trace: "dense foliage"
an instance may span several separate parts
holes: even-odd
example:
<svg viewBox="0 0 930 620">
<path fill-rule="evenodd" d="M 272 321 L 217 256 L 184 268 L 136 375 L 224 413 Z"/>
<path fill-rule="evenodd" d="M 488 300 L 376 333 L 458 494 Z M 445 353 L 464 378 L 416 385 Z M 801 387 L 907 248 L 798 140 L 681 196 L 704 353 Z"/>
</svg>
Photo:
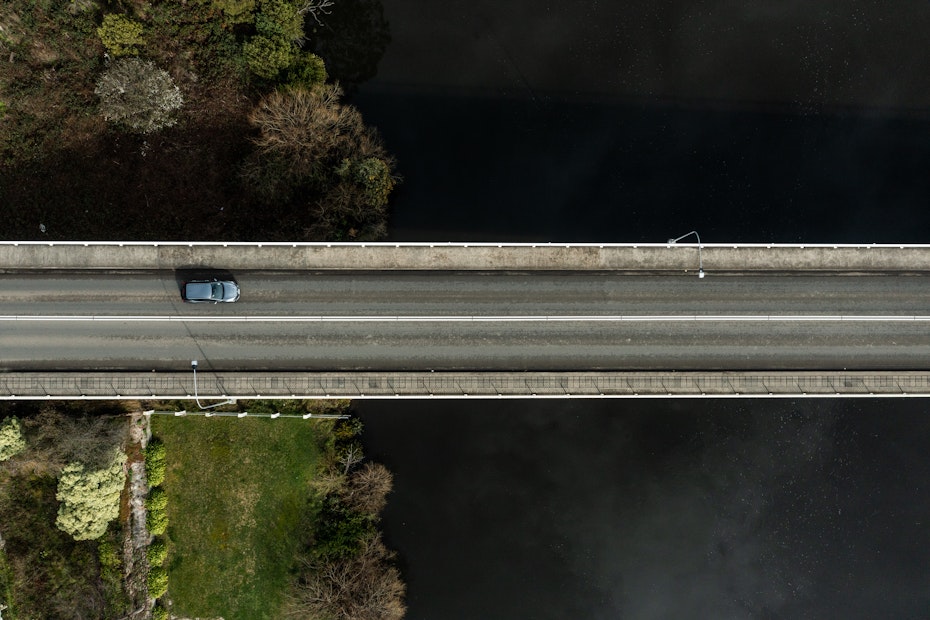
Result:
<svg viewBox="0 0 930 620">
<path fill-rule="evenodd" d="M 139 55 L 138 47 L 143 45 L 143 28 L 142 24 L 119 14 L 106 14 L 103 19 L 101 26 L 97 29 L 97 33 L 103 45 L 112 56 L 116 57 L 130 55 Z"/>
<path fill-rule="evenodd" d="M 361 116 L 355 108 L 341 103 L 342 90 L 334 84 L 308 88 L 295 86 L 270 93 L 252 110 L 249 119 L 259 132 L 254 141 L 257 148 L 243 166 L 243 180 L 256 197 L 269 203 L 301 203 L 315 215 L 314 224 L 307 229 L 307 235 L 366 240 L 379 238 L 385 234 L 387 198 L 398 178 L 392 173 L 394 162 L 385 151 L 377 133 L 363 124 Z M 308 205 L 304 196 L 313 196 Z"/>
<path fill-rule="evenodd" d="M 59 479 L 56 497 L 61 503 L 55 525 L 60 529 L 70 534 L 77 540 L 90 540 L 99 538 L 106 532 L 108 524 L 119 515 L 119 498 L 125 482 L 124 465 L 124 455 L 120 452 L 114 458 L 109 467 L 97 470 L 88 470 L 83 463 L 71 463 L 64 468 Z"/>
<path fill-rule="evenodd" d="M 0 427 L 0 461 L 5 461 L 26 449 L 26 442 L 23 436 L 19 420 L 14 416 L 4 419 Z"/>
<path fill-rule="evenodd" d="M 148 547 L 147 552 L 147 560 L 150 566 L 163 566 L 167 558 L 167 553 L 168 551 L 166 543 L 162 540 L 155 539 Z"/>
<path fill-rule="evenodd" d="M 153 438 L 146 447 L 144 451 L 144 459 L 147 482 L 150 487 L 156 487 L 162 484 L 164 480 L 166 471 L 166 447 L 163 442 L 157 438 Z"/>
<path fill-rule="evenodd" d="M 395 555 L 384 546 L 376 526 L 392 485 L 392 476 L 384 466 L 370 462 L 358 467 L 361 457 L 358 436 L 362 429 L 358 420 L 351 419 L 335 426 L 331 451 L 318 477 L 317 494 L 310 529 L 311 537 L 297 569 L 298 576 L 293 583 L 285 612 L 289 618 L 350 618 L 362 620 L 400 620 L 406 612 L 404 601 L 405 587 L 394 564 Z M 336 479 L 335 485 L 326 481 Z"/>
<path fill-rule="evenodd" d="M 150 493 L 145 503 L 147 511 L 146 516 L 146 525 L 149 532 L 156 537 L 165 534 L 168 524 L 168 515 L 167 508 L 168 500 L 167 495 L 163 489 L 159 488 L 154 488 Z"/>
<path fill-rule="evenodd" d="M 75 516 L 81 509 L 69 500 L 101 499 L 96 488 L 85 494 L 80 491 L 81 468 L 69 463 L 82 465 L 84 474 L 102 471 L 116 460 L 114 452 L 125 436 L 125 417 L 108 415 L 115 412 L 108 404 L 19 402 L 0 404 L 0 415 L 18 418 L 26 446 L 17 456 L 0 463 L 0 530 L 4 542 L 0 547 L 0 601 L 9 608 L 2 613 L 4 618 L 54 618 L 80 620 L 88 618 L 120 618 L 129 613 L 129 600 L 123 587 L 122 524 L 117 520 L 102 526 L 102 535 L 95 540 L 76 540 L 72 533 L 58 528 L 60 514 Z M 67 506 L 57 499 L 63 489 L 69 496 Z M 101 532 L 95 516 L 86 523 Z M 122 478 L 121 468 L 114 467 L 114 477 Z M 102 510 L 113 512 L 111 503 Z M 82 524 L 77 530 L 88 531 Z"/>
<path fill-rule="evenodd" d="M 147 584 L 150 597 L 157 599 L 164 595 L 167 591 L 168 587 L 168 575 L 166 569 L 159 566 L 150 567 Z"/>
<path fill-rule="evenodd" d="M 7 205 L 0 229 L 8 238 L 43 238 L 256 240 L 373 239 L 386 235 L 387 195 L 398 179 L 393 161 L 354 110 L 327 95 L 322 99 L 329 108 L 343 107 L 367 138 L 347 141 L 339 134 L 331 140 L 346 147 L 339 157 L 323 157 L 308 176 L 304 161 L 290 162 L 290 153 L 268 153 L 250 140 L 256 135 L 248 120 L 267 95 L 294 87 L 311 92 L 335 87 L 330 78 L 350 87 L 371 74 L 389 39 L 379 0 L 342 0 L 336 3 L 283 0 L 190 0 L 186 2 L 111 3 L 103 13 L 95 0 L 47 0 L 0 4 L 0 140 L 0 209 Z M 345 158 L 354 166 L 373 157 L 381 162 L 375 190 L 338 173 Z"/>
</svg>

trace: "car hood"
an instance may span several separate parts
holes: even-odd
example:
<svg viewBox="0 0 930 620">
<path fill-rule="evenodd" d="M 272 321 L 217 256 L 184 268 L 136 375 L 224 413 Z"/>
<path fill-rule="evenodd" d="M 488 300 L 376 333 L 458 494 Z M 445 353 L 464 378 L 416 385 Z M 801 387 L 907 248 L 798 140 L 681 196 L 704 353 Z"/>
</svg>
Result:
<svg viewBox="0 0 930 620">
<path fill-rule="evenodd" d="M 233 283 L 227 282 L 221 282 L 223 289 L 223 301 L 234 301 L 238 300 L 239 296 L 239 289 L 237 285 Z"/>
</svg>

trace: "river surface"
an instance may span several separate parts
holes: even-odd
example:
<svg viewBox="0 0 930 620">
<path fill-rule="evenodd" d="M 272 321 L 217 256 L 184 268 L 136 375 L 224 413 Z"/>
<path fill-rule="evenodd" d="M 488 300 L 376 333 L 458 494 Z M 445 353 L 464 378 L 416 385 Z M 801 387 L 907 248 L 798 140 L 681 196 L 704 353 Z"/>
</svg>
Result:
<svg viewBox="0 0 930 620">
<path fill-rule="evenodd" d="M 542 0 L 384 0 L 393 39 L 375 77 L 353 98 L 369 122 L 379 127 L 405 178 L 392 204 L 392 240 L 662 241 L 696 228 L 705 242 L 927 242 L 930 223 L 930 49 L 924 39 L 930 23 L 929 3 L 708 1 L 547 2 Z M 395 471 L 395 486 L 382 523 L 389 544 L 398 551 L 408 588 L 409 619 L 926 618 L 930 606 L 929 419 L 925 400 L 657 400 L 356 402 L 370 455 Z"/>
</svg>

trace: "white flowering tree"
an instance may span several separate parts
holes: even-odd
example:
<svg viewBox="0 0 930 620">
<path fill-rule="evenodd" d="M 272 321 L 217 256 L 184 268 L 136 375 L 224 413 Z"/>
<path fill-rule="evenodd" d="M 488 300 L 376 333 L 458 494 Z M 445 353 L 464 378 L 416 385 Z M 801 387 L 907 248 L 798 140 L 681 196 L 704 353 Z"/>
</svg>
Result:
<svg viewBox="0 0 930 620">
<path fill-rule="evenodd" d="M 22 435 L 20 423 L 18 419 L 14 416 L 5 419 L 0 427 L 0 461 L 4 461 L 23 451 L 26 447 L 26 442 Z"/>
<path fill-rule="evenodd" d="M 71 535 L 77 540 L 90 540 L 98 538 L 106 532 L 108 523 L 119 515 L 119 498 L 124 485 L 125 475 L 123 467 L 124 455 L 119 451 L 109 466 L 103 469 L 87 471 L 82 463 L 70 463 L 62 470 L 58 484 L 57 499 L 61 502 L 56 523 L 57 528 Z"/>
<path fill-rule="evenodd" d="M 106 120 L 119 124 L 135 132 L 146 134 L 171 126 L 175 124 L 174 112 L 183 105 L 183 98 L 178 87 L 167 72 L 156 67 L 153 63 L 136 58 L 129 57 L 116 59 L 99 79 L 95 91 L 100 98 L 100 111 Z"/>
</svg>

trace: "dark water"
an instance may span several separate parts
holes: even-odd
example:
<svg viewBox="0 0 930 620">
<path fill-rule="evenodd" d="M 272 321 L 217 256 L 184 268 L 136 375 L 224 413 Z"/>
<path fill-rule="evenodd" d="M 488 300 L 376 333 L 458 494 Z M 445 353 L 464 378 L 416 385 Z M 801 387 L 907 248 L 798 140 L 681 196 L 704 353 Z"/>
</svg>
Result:
<svg viewBox="0 0 930 620">
<path fill-rule="evenodd" d="M 354 96 L 366 119 L 380 128 L 406 179 L 393 202 L 392 239 L 414 240 L 660 241 L 696 228 L 705 242 L 928 242 L 930 215 L 930 54 L 923 35 L 930 26 L 930 3 L 677 1 L 547 2 L 537 0 L 384 0 L 393 38 L 376 77 Z M 399 551 L 409 588 L 409 619 L 930 618 L 928 499 L 930 424 L 925 400 L 619 400 L 615 401 L 517 401 L 357 402 L 370 455 L 395 471 L 395 488 L 383 520 L 388 542 Z"/>
<path fill-rule="evenodd" d="M 536 619 L 703 618 L 926 618 L 930 607 L 927 550 L 930 538 L 928 493 L 930 421 L 924 401 L 617 401 L 605 402 L 355 402 L 365 423 L 369 454 L 395 471 L 395 488 L 383 519 L 388 542 L 400 552 L 409 588 L 409 619 L 532 618 Z"/>
<path fill-rule="evenodd" d="M 390 149 L 397 155 L 405 181 L 398 189 L 391 221 L 392 240 L 482 240 L 659 242 L 696 228 L 705 242 L 927 242 L 930 229 L 930 120 L 888 117 L 872 110 L 807 116 L 785 106 L 770 110 L 704 109 L 663 102 L 653 104 L 507 99 L 370 87 L 356 98 L 368 121 L 381 129 Z"/>
</svg>

